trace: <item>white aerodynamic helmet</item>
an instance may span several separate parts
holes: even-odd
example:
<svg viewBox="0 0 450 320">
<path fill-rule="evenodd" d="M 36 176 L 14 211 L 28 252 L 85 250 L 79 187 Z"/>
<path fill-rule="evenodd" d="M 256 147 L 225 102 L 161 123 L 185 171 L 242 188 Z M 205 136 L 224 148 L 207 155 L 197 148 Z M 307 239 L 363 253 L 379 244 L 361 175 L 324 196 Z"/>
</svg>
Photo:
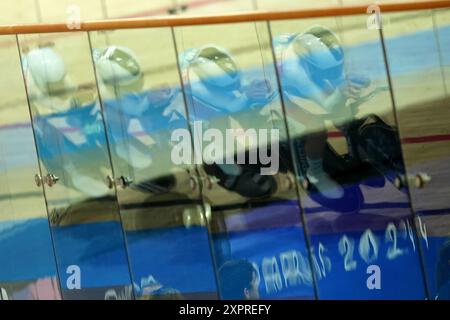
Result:
<svg viewBox="0 0 450 320">
<path fill-rule="evenodd" d="M 196 74 L 200 77 L 201 81 L 208 85 L 219 88 L 236 88 L 240 87 L 241 81 L 241 76 L 236 63 L 229 53 L 225 50 L 214 45 L 207 45 L 199 50 L 192 64 L 192 66 Z"/>
<path fill-rule="evenodd" d="M 119 88 L 128 88 L 132 91 L 140 90 L 143 85 L 143 75 L 140 64 L 134 52 L 128 48 L 114 45 L 108 47 L 101 51 L 96 59 L 96 67 L 101 81 L 106 85 L 110 85 Z"/>
<path fill-rule="evenodd" d="M 60 94 L 65 90 L 67 90 L 68 85 L 66 77 L 67 73 L 66 67 L 64 62 L 60 55 L 51 48 L 49 47 L 44 47 L 31 50 L 23 58 L 25 72 L 31 74 L 31 75 L 37 87 L 43 92 L 50 95 Z"/>
<path fill-rule="evenodd" d="M 302 63 L 305 65 L 308 72 L 312 77 L 320 79 L 335 80 L 341 77 L 343 73 L 344 63 L 344 54 L 337 36 L 328 28 L 321 26 L 313 26 L 295 38 L 294 43 L 294 50 L 300 58 Z"/>
</svg>

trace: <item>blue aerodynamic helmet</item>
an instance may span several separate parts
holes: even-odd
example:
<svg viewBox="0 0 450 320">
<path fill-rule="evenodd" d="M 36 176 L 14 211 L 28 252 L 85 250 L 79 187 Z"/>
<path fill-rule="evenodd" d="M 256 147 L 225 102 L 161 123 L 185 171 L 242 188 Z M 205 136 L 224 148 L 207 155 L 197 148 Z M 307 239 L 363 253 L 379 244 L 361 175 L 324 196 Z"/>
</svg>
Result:
<svg viewBox="0 0 450 320">
<path fill-rule="evenodd" d="M 296 36 L 294 40 L 294 49 L 296 53 L 300 58 L 300 62 L 304 67 L 310 77 L 317 82 L 330 81 L 331 83 L 335 83 L 342 79 L 344 72 L 344 52 L 336 35 L 328 28 L 320 26 L 313 26 L 306 31 Z"/>
<path fill-rule="evenodd" d="M 241 84 L 241 74 L 235 61 L 227 51 L 214 45 L 208 45 L 198 50 L 197 54 L 193 61 L 192 66 L 196 74 L 198 75 L 202 82 L 209 86 L 222 89 L 233 90 L 240 88 Z"/>
</svg>

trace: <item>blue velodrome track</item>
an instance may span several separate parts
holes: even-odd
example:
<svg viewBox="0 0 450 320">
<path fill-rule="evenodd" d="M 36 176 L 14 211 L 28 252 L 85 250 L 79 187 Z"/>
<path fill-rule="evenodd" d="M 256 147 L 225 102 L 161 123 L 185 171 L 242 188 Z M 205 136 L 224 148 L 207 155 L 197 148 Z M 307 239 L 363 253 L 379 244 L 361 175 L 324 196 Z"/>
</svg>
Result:
<svg viewBox="0 0 450 320">
<path fill-rule="evenodd" d="M 378 254 L 370 263 L 379 265 L 383 273 L 383 291 L 371 292 L 366 289 L 366 263 L 358 253 L 358 241 L 362 233 L 346 233 L 356 241 L 353 269 L 345 271 L 344 257 L 337 246 L 342 234 L 322 233 L 310 236 L 318 272 L 318 290 L 320 298 L 424 298 L 425 296 L 417 252 L 417 240 L 402 239 L 398 244 L 403 253 L 392 259 L 385 257 L 389 246 L 384 242 L 385 230 L 373 230 L 374 236 L 379 239 Z M 183 292 L 216 292 L 215 276 L 211 263 L 209 242 L 206 229 L 201 227 L 184 228 L 180 227 L 127 233 L 127 240 L 134 280 L 138 282 L 142 278 L 151 275 L 160 282 Z M 275 228 L 263 227 L 245 231 L 236 231 L 229 234 L 232 257 L 248 259 L 257 266 L 260 274 L 260 291 L 263 298 L 298 297 L 311 298 L 313 294 L 309 273 L 300 267 L 300 262 L 308 256 L 301 226 L 289 224 Z M 67 265 L 78 264 L 82 271 L 82 286 L 86 288 L 129 284 L 130 279 L 127 259 L 120 225 L 115 222 L 86 224 L 52 228 L 62 287 L 65 287 Z M 29 280 L 55 275 L 56 271 L 47 219 L 32 219 L 24 221 L 1 221 L 0 229 L 0 282 Z M 423 59 L 429 55 L 428 48 L 433 47 L 435 38 L 430 30 L 387 40 L 389 55 L 395 63 L 391 68 L 392 75 L 414 74 L 421 70 L 438 67 L 436 59 Z M 383 76 L 385 71 L 380 68 L 367 66 L 364 60 L 367 56 L 379 51 L 379 44 L 368 42 L 348 49 L 347 54 L 353 68 L 367 71 L 372 77 Z M 426 265 L 435 266 L 439 250 L 446 238 L 429 237 L 425 253 Z M 450 27 L 439 28 L 442 52 L 450 52 Z M 403 54 L 403 49 L 414 44 L 419 54 L 409 56 Z M 295 262 L 296 277 L 286 271 L 287 260 Z M 428 271 L 431 291 L 435 292 L 434 271 L 431 267 Z M 8 167 L 23 166 L 30 158 L 26 157 Z M 450 55 L 443 55 L 443 63 L 450 66 Z M 374 66 L 383 65 L 382 56 L 373 56 L 372 59 L 380 59 Z M 254 219 L 258 219 L 258 212 L 254 212 Z M 221 237 L 217 234 L 216 241 L 221 241 Z"/>
</svg>

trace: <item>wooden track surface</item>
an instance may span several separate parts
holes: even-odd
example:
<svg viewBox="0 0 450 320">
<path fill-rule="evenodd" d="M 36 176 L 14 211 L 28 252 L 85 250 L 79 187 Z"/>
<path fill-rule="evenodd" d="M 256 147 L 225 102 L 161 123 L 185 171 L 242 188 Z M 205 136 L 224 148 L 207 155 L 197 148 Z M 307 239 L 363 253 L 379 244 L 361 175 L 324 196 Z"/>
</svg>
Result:
<svg viewBox="0 0 450 320">
<path fill-rule="evenodd" d="M 289 0 L 206 0 L 157 0 L 153 1 L 135 0 L 18 0 L 14 1 L 1 1 L 0 6 L 0 25 L 9 24 L 19 24 L 45 22 L 50 23 L 65 21 L 68 15 L 67 9 L 69 5 L 76 5 L 80 7 L 82 21 L 109 18 L 167 15 L 167 10 L 176 4 L 188 6 L 188 10 L 183 14 L 196 14 L 200 15 L 254 10 L 256 5 L 258 10 L 286 10 L 320 8 L 330 7 L 342 5 L 368 5 L 374 2 L 369 0 L 322 0 L 318 1 L 312 0 L 295 1 Z M 420 0 L 395 0 L 396 3 L 422 2 Z M 376 1 L 381 4 L 388 4 L 394 2 L 390 0 Z"/>
</svg>

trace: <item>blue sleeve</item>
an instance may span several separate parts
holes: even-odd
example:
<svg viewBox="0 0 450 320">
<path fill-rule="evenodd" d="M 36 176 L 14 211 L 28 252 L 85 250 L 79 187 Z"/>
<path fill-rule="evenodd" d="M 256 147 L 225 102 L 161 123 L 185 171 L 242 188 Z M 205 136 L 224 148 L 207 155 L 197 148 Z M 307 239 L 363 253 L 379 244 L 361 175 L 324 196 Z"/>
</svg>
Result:
<svg viewBox="0 0 450 320">
<path fill-rule="evenodd" d="M 179 64 L 181 72 L 185 71 L 189 65 L 195 55 L 197 51 L 196 49 L 189 49 L 179 54 Z"/>
</svg>

